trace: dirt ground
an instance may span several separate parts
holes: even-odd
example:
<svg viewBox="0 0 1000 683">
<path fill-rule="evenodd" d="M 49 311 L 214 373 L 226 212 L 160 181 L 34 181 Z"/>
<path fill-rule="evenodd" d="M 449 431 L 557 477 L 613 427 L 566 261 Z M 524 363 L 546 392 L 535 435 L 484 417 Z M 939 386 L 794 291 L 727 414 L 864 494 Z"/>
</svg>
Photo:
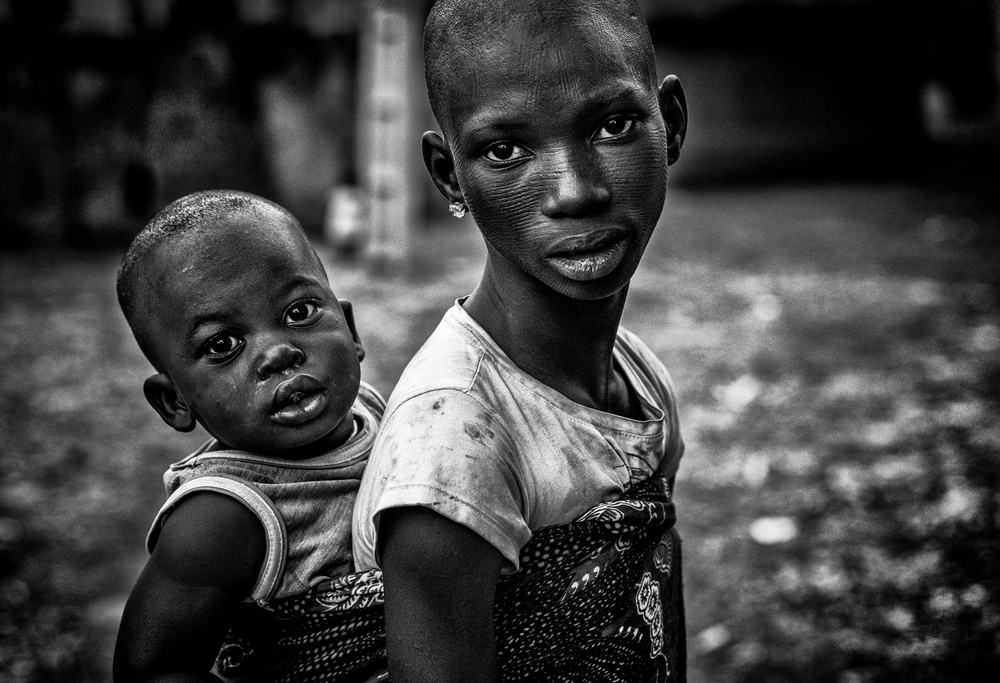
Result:
<svg viewBox="0 0 1000 683">
<path fill-rule="evenodd" d="M 670 369 L 678 386 L 687 451 L 677 485 L 680 530 L 684 539 L 690 681 L 723 682 L 974 681 L 1000 664 L 1000 346 L 1000 205 L 986 193 L 945 186 L 882 183 L 672 190 L 661 226 L 633 283 L 624 323 L 643 337 Z M 203 441 L 204 434 L 177 435 L 162 424 L 141 397 L 141 381 L 150 371 L 118 313 L 113 284 L 118 251 L 0 252 L 0 600 L 0 681 L 109 681 L 111 650 L 124 597 L 143 560 L 143 535 L 163 497 L 161 471 Z M 388 395 L 404 365 L 454 299 L 470 291 L 484 255 L 470 218 L 435 226 L 415 239 L 413 259 L 404 266 L 377 269 L 323 252 L 337 293 L 352 299 L 366 348 L 364 377 Z"/>
</svg>

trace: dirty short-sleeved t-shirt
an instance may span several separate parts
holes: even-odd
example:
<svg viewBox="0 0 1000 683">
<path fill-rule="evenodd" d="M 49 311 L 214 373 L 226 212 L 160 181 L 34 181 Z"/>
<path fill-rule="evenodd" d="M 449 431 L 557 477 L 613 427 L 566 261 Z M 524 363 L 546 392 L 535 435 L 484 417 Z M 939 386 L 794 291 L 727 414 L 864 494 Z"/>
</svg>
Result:
<svg viewBox="0 0 1000 683">
<path fill-rule="evenodd" d="M 377 566 L 376 550 L 379 512 L 392 507 L 425 506 L 474 531 L 498 549 L 505 559 L 504 572 L 516 570 L 520 548 L 542 527 L 566 523 L 598 503 L 616 500 L 629 485 L 659 471 L 670 480 L 675 476 L 683 450 L 672 383 L 664 366 L 636 336 L 620 327 L 614 351 L 614 361 L 639 399 L 644 419 L 635 420 L 580 405 L 520 370 L 458 303 L 447 311 L 441 323 L 408 365 L 392 393 L 358 494 L 353 523 L 354 556 L 359 572 Z"/>
</svg>

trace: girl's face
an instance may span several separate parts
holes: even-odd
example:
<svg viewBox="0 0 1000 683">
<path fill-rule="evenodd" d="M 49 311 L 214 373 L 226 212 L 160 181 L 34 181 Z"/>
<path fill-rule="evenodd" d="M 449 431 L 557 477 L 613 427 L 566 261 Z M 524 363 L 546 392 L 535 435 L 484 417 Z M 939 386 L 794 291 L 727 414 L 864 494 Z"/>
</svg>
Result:
<svg viewBox="0 0 1000 683">
<path fill-rule="evenodd" d="M 626 285 L 634 273 L 665 203 L 669 143 L 657 92 L 645 70 L 624 46 L 630 44 L 613 27 L 593 21 L 581 27 L 569 26 L 555 39 L 541 40 L 514 25 L 476 53 L 455 84 L 449 104 L 449 137 L 458 185 L 487 243 L 518 271 L 563 295 L 586 300 L 610 296 Z"/>
</svg>

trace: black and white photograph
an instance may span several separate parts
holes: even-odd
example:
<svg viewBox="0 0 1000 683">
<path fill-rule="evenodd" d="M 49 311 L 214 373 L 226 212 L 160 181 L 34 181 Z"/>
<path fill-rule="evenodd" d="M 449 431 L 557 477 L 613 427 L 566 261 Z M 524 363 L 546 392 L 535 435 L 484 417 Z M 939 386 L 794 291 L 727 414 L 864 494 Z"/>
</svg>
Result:
<svg viewBox="0 0 1000 683">
<path fill-rule="evenodd" d="M 1000 0 L 0 0 L 0 683 L 292 682 L 410 683 L 986 683 L 1000 672 Z"/>
</svg>

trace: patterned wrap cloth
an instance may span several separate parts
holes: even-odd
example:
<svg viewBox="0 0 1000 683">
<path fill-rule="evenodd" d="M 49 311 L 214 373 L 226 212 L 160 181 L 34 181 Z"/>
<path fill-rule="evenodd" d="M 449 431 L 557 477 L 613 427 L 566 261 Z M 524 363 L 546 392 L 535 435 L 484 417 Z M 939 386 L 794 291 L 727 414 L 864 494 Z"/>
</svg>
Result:
<svg viewBox="0 0 1000 683">
<path fill-rule="evenodd" d="M 673 503 L 662 476 L 656 475 L 627 489 L 620 500 L 596 506 L 569 524 L 539 529 L 521 551 L 520 570 L 500 578 L 493 612 L 503 681 L 624 683 L 685 681 L 686 660 L 680 546 Z M 215 672 L 234 681 L 387 681 L 381 572 L 375 569 L 324 582 L 304 595 L 273 602 L 271 612 L 249 603 L 220 653 Z M 280 663 L 277 670 L 261 672 L 258 657 Z M 258 633 L 277 633 L 265 642 Z"/>
</svg>

